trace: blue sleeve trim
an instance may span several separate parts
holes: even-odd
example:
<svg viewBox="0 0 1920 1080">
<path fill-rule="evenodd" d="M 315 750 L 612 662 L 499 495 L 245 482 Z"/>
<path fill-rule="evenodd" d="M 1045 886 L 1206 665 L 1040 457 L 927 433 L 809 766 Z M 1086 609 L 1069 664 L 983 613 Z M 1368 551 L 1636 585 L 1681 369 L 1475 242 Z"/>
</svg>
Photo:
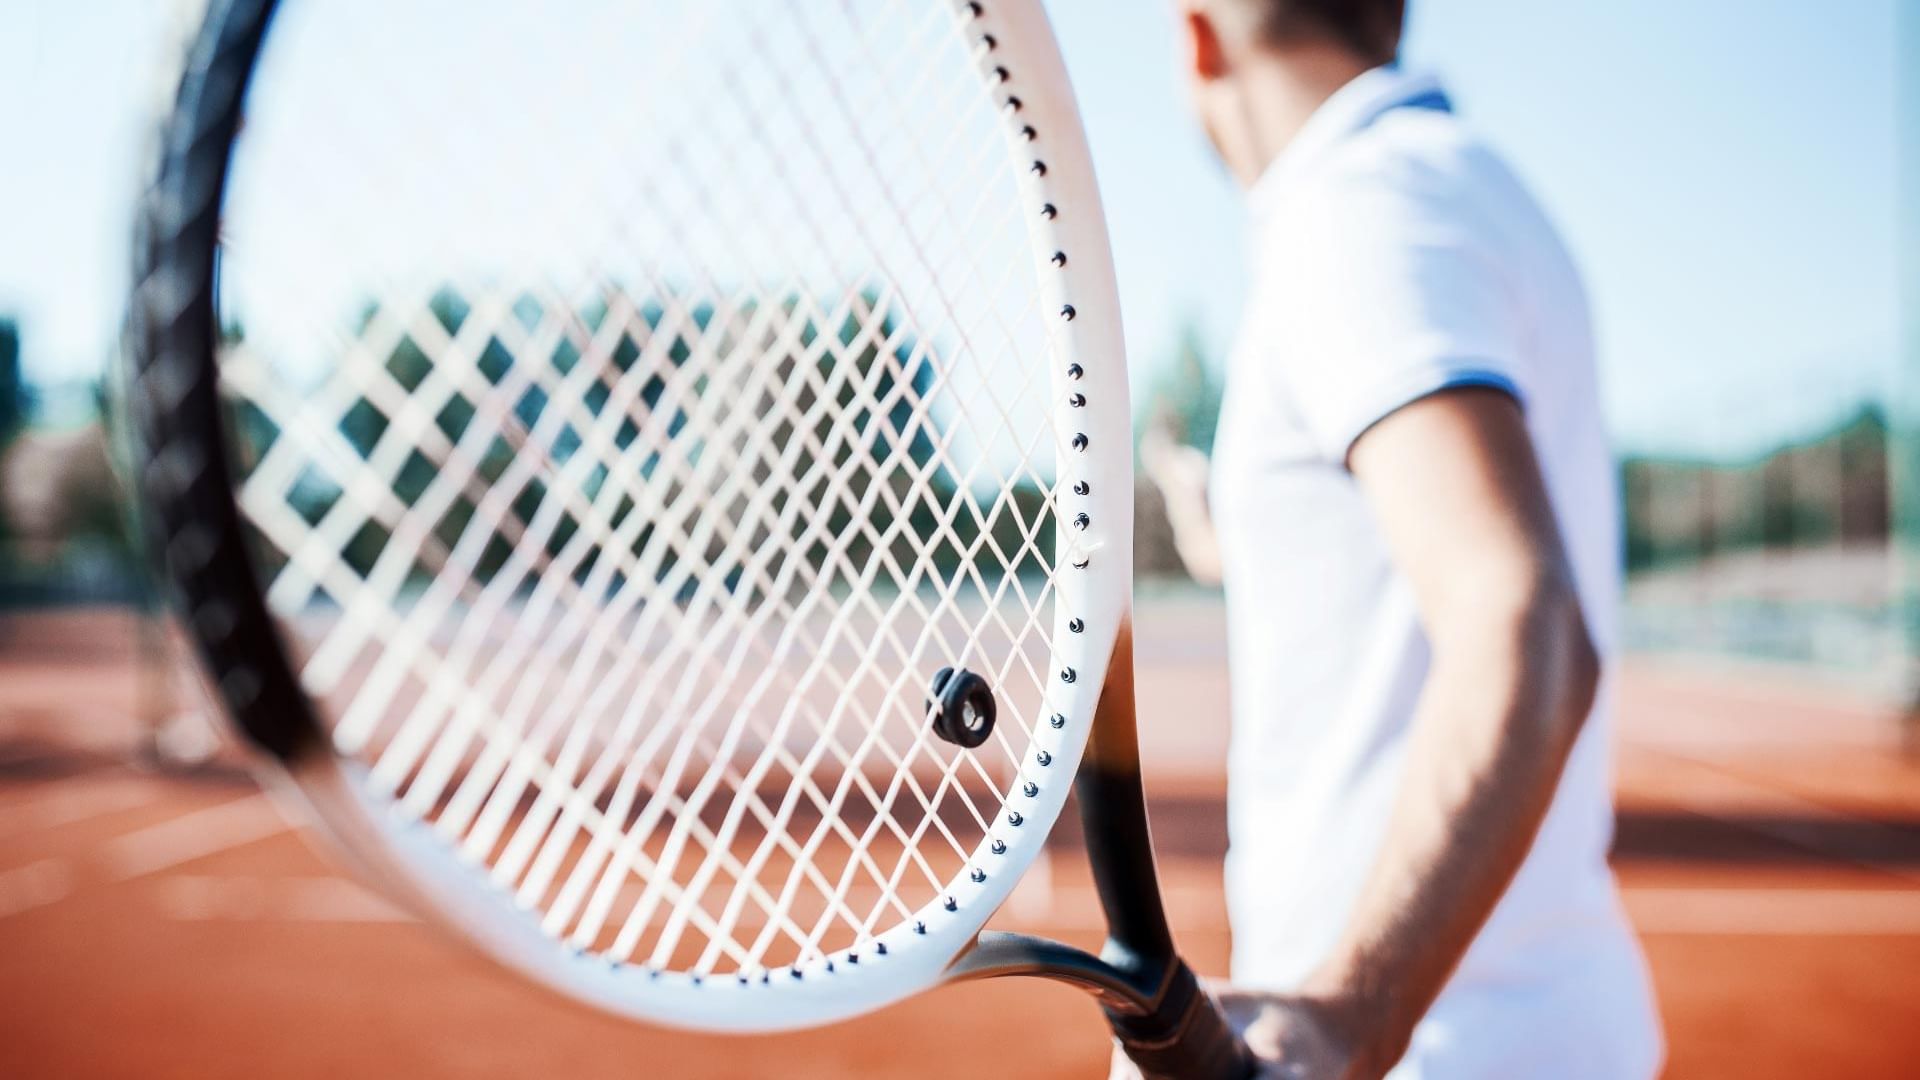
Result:
<svg viewBox="0 0 1920 1080">
<path fill-rule="evenodd" d="M 1344 425 L 1327 433 L 1326 449 L 1333 460 L 1344 465 L 1352 447 L 1366 431 L 1401 408 L 1439 392 L 1459 388 L 1487 388 L 1500 391 L 1511 397 L 1524 409 L 1527 401 L 1517 382 L 1509 374 L 1494 368 L 1477 364 L 1423 369 L 1406 380 L 1384 386 L 1365 400 L 1364 407 L 1356 410 Z"/>
</svg>

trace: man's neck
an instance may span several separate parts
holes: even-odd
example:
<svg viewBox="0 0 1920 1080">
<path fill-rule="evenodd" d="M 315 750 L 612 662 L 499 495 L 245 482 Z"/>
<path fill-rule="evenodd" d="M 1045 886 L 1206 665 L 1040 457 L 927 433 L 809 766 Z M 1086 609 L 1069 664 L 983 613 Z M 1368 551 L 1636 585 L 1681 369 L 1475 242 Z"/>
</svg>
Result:
<svg viewBox="0 0 1920 1080">
<path fill-rule="evenodd" d="M 1304 45 L 1283 50 L 1268 50 L 1247 64 L 1241 101 L 1243 144 L 1229 165 L 1242 185 L 1250 187 L 1299 134 L 1313 115 L 1332 95 L 1370 68 L 1368 64 L 1344 50 L 1313 45 Z"/>
</svg>

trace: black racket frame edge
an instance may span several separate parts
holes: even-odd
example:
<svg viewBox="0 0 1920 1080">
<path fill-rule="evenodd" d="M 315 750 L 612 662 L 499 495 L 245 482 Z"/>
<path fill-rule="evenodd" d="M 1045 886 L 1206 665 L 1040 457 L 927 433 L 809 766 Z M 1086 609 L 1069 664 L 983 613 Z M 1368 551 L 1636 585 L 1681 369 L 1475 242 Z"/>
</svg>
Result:
<svg viewBox="0 0 1920 1080">
<path fill-rule="evenodd" d="M 136 215 L 133 276 L 125 339 L 128 419 L 133 427 L 135 485 L 146 506 L 150 547 L 215 691 L 236 726 L 255 746 L 289 768 L 332 751 L 266 607 L 235 497 L 215 358 L 220 332 L 215 300 L 220 216 L 245 97 L 279 0 L 214 0 L 191 48 L 174 107 L 162 128 L 157 171 Z M 1075 790 L 1096 887 L 1109 924 L 1109 940 L 1099 956 L 1029 935 L 985 931 L 951 971 L 956 979 L 1018 974 L 1052 978 L 1095 994 L 1120 1044 L 1148 1078 L 1239 1078 L 1253 1075 L 1254 1061 L 1174 946 L 1158 887 L 1138 760 L 1130 627 L 1121 627 Z"/>
<path fill-rule="evenodd" d="M 240 126 L 244 98 L 277 3 L 273 0 L 213 0 L 190 49 L 174 106 L 161 129 L 156 171 L 135 218 L 132 286 L 125 333 L 126 409 L 132 432 L 134 486 L 145 504 L 149 547 L 213 687 L 234 723 L 253 744 L 290 768 L 312 755 L 330 753 L 322 726 L 301 688 L 268 610 L 239 517 L 214 356 L 220 333 L 215 301 L 220 218 L 232 144 Z"/>
</svg>

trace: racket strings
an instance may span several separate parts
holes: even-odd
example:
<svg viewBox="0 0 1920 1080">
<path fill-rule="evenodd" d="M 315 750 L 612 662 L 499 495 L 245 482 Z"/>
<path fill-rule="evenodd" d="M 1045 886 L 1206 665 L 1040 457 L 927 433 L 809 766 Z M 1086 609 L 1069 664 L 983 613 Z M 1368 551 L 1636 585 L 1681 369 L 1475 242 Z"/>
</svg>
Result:
<svg viewBox="0 0 1920 1080">
<path fill-rule="evenodd" d="M 320 195 L 300 212 L 342 225 L 336 276 L 372 301 L 346 319 L 288 280 L 272 251 L 311 228 L 271 221 L 280 208 L 239 159 L 235 205 L 265 211 L 232 229 L 226 294 L 248 329 L 221 360 L 246 458 L 240 498 L 272 575 L 267 595 L 303 657 L 302 680 L 330 715 L 336 746 L 368 764 L 371 782 L 477 862 L 552 934 L 618 959 L 705 974 L 754 974 L 852 949 L 941 899 L 1000 824 L 1046 702 L 1056 581 L 1052 458 L 1060 442 L 1046 404 L 1048 335 L 1001 121 L 951 13 L 931 4 L 759 5 L 715 20 L 711 4 L 661 5 L 684 22 L 633 47 L 658 61 L 653 77 L 572 64 L 531 101 L 499 98 L 479 86 L 465 103 L 530 114 L 501 120 L 490 151 L 529 131 L 546 139 L 522 183 L 453 198 L 487 205 L 437 223 L 413 160 L 474 165 L 476 137 L 426 124 L 425 149 L 383 150 L 351 198 Z M 970 667 L 994 684 L 1001 716 L 986 745 L 963 751 L 931 734 L 925 699 L 933 670 Z M 387 128 L 333 101 L 287 109 L 362 137 Z M 531 240 L 507 223 L 530 199 L 564 205 Z M 540 42 L 483 41 L 461 54 L 513 64 Z M 414 93 L 422 57 L 386 43 Z M 421 260 L 366 256 L 401 244 Z M 523 31 L 551 42 L 553 19 Z"/>
</svg>

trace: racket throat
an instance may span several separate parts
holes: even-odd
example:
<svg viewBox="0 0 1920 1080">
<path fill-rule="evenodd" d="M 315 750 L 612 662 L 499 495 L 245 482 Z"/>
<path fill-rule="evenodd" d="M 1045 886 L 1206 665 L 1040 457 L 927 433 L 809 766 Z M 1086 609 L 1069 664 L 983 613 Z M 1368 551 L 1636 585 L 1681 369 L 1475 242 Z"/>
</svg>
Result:
<svg viewBox="0 0 1920 1080">
<path fill-rule="evenodd" d="M 1152 1010 L 1156 989 L 1138 985 L 1129 974 L 1100 957 L 1079 948 L 1026 934 L 984 930 L 972 945 L 951 966 L 947 975 L 956 981 L 1013 976 L 1044 978 L 1071 985 L 1094 996 L 1108 1014 L 1144 1017 Z"/>
<path fill-rule="evenodd" d="M 1162 900 L 1153 853 L 1140 769 L 1133 675 L 1131 620 L 1122 620 L 1097 705 L 1087 749 L 1075 778 L 1074 791 L 1082 821 L 1089 863 L 1110 934 L 1102 957 L 1138 985 L 1158 988 L 1165 980 L 1176 955 Z"/>
</svg>

